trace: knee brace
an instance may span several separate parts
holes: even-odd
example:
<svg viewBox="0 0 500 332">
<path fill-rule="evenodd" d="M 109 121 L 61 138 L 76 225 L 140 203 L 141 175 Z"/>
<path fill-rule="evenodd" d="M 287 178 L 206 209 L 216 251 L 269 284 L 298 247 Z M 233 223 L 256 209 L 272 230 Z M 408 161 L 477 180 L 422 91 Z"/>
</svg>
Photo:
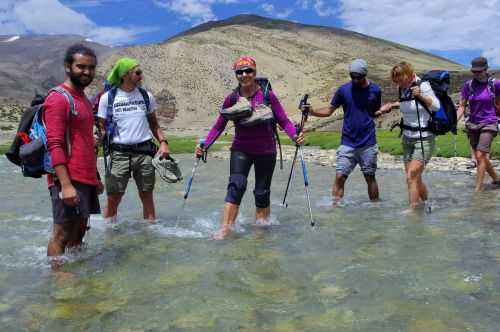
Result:
<svg viewBox="0 0 500 332">
<path fill-rule="evenodd" d="M 255 203 L 256 207 L 261 208 L 265 208 L 269 207 L 270 203 L 270 190 L 260 189 L 256 190 L 254 190 Z"/>
<path fill-rule="evenodd" d="M 239 205 L 241 201 L 246 190 L 247 180 L 245 176 L 240 174 L 234 174 L 229 177 L 229 183 L 227 187 L 227 193 L 225 201 L 228 202 Z"/>
</svg>

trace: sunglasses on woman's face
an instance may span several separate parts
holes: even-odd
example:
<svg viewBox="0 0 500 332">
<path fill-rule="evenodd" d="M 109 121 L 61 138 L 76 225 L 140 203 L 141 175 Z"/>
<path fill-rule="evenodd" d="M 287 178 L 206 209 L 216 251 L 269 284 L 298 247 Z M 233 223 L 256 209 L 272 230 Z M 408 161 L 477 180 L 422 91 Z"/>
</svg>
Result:
<svg viewBox="0 0 500 332">
<path fill-rule="evenodd" d="M 254 70 L 251 68 L 246 68 L 248 69 L 238 70 L 235 71 L 236 75 L 243 75 L 243 73 L 250 74 L 254 73 Z"/>
<path fill-rule="evenodd" d="M 143 70 L 137 70 L 134 72 L 136 76 L 141 76 L 143 72 L 141 71 Z"/>
<path fill-rule="evenodd" d="M 483 72 L 485 70 L 472 70 L 470 71 L 474 74 L 479 74 Z"/>
</svg>

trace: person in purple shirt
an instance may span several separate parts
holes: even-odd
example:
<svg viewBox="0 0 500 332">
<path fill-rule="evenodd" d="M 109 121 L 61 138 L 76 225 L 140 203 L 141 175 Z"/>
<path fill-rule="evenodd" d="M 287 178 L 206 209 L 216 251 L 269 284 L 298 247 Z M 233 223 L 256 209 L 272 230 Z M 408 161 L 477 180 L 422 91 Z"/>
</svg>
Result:
<svg viewBox="0 0 500 332">
<path fill-rule="evenodd" d="M 378 147 L 376 143 L 376 136 L 373 118 L 381 106 L 381 90 L 379 86 L 367 79 L 368 67 L 366 61 L 362 59 L 356 59 L 349 66 L 351 81 L 341 86 L 336 92 L 329 106 L 314 110 L 310 105 L 306 106 L 311 116 L 326 117 L 332 115 L 341 105 L 344 111 L 344 116 L 341 143 L 336 153 L 336 177 L 332 190 L 333 202 L 334 206 L 344 197 L 344 185 L 349 175 L 353 170 L 359 164 L 367 184 L 370 201 L 377 201 L 379 197 L 378 185 L 376 181 L 375 174 L 377 167 L 377 161 Z"/>
<path fill-rule="evenodd" d="M 239 206 L 246 190 L 248 174 L 252 165 L 254 166 L 255 176 L 255 186 L 254 193 L 256 209 L 256 223 L 261 226 L 266 224 L 270 215 L 270 186 L 276 162 L 276 141 L 273 128 L 275 124 L 269 121 L 251 126 L 244 126 L 235 120 L 235 133 L 231 148 L 230 165 L 230 174 L 223 214 L 223 221 L 221 229 L 215 234 L 214 239 L 224 239 L 233 229 L 239 210 Z M 255 107 L 265 103 L 265 96 L 256 79 L 256 62 L 252 57 L 242 56 L 234 62 L 233 67 L 238 83 L 238 88 L 225 98 L 222 109 L 227 109 L 242 98 L 246 98 L 249 102 L 254 113 Z M 288 118 L 285 111 L 274 93 L 269 91 L 270 107 L 276 121 L 292 140 L 299 144 L 303 144 L 304 137 L 302 133 L 298 134 L 294 125 Z M 220 114 L 205 139 L 203 149 L 199 144 L 195 151 L 197 157 L 201 157 L 204 151 L 210 147 L 224 130 L 228 121 Z M 236 99 L 232 96 L 236 92 Z"/>
<path fill-rule="evenodd" d="M 473 74 L 473 79 L 465 82 L 461 92 L 460 103 L 457 112 L 457 118 L 460 119 L 463 115 L 467 106 L 470 108 L 470 114 L 466 123 L 466 127 L 469 138 L 470 144 L 477 162 L 477 169 L 475 187 L 475 192 L 483 191 L 483 183 L 486 172 L 490 175 L 495 185 L 500 185 L 500 180 L 493 167 L 489 159 L 491 144 L 498 131 L 497 122 L 497 118 L 500 113 L 500 81 L 489 76 L 487 59 L 483 57 L 477 57 L 472 60 L 471 65 L 471 71 Z"/>
</svg>

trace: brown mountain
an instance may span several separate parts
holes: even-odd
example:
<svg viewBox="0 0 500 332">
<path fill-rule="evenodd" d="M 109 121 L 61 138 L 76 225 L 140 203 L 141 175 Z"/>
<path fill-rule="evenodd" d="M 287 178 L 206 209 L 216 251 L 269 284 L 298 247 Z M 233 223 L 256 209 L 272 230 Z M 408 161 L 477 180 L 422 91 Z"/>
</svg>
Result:
<svg viewBox="0 0 500 332">
<path fill-rule="evenodd" d="M 395 90 L 388 77 L 390 69 L 395 63 L 404 60 L 411 62 L 419 72 L 435 68 L 462 71 L 464 67 L 449 60 L 398 44 L 341 29 L 299 24 L 281 20 L 270 19 L 252 15 L 239 15 L 226 20 L 205 23 L 158 44 L 136 46 L 120 49 L 113 49 L 92 43 L 99 53 L 98 79 L 89 94 L 93 93 L 116 59 L 124 55 L 138 58 L 146 73 L 145 86 L 152 90 L 158 101 L 160 119 L 170 133 L 201 135 L 213 122 L 225 96 L 237 84 L 231 69 L 233 60 L 244 53 L 256 58 L 258 66 L 258 75 L 267 77 L 271 80 L 273 88 L 290 114 L 298 118 L 297 103 L 304 93 L 310 94 L 313 105 L 318 106 L 327 104 L 335 88 L 348 80 L 347 66 L 354 58 L 361 57 L 369 61 L 369 78 L 383 86 L 385 97 L 394 98 Z M 34 87 L 45 89 L 62 79 L 62 53 L 67 46 L 67 36 L 50 36 L 52 44 L 22 37 L 17 41 L 0 44 L 0 98 L 25 102 L 31 96 Z M 333 117 L 310 125 L 328 129 L 339 127 Z M 47 44 L 51 44 L 50 51 L 44 51 Z M 14 43 L 24 40 L 24 44 L 18 46 Z"/>
<path fill-rule="evenodd" d="M 391 67 L 398 62 L 404 60 L 411 62 L 418 71 L 439 68 L 451 70 L 462 70 L 463 66 L 437 56 L 401 45 L 342 29 L 298 24 L 282 20 L 275 20 L 252 15 L 240 15 L 227 20 L 205 23 L 159 44 L 126 48 L 109 57 L 100 68 L 102 74 L 110 69 L 114 60 L 120 56 L 126 55 L 138 58 L 146 72 L 146 85 L 157 95 L 170 103 L 165 108 L 170 119 L 175 112 L 175 119 L 167 125 L 171 131 L 184 131 L 188 128 L 194 129 L 193 133 L 199 133 L 201 128 L 206 128 L 213 122 L 224 97 L 237 84 L 231 69 L 232 62 L 240 55 L 247 54 L 257 59 L 258 75 L 268 77 L 287 110 L 297 116 L 297 104 L 303 93 L 309 93 L 313 105 L 322 105 L 328 102 L 335 88 L 348 79 L 347 66 L 354 58 L 361 57 L 368 61 L 371 79 L 383 86 L 384 90 L 394 95 L 394 89 L 388 78 Z"/>
</svg>

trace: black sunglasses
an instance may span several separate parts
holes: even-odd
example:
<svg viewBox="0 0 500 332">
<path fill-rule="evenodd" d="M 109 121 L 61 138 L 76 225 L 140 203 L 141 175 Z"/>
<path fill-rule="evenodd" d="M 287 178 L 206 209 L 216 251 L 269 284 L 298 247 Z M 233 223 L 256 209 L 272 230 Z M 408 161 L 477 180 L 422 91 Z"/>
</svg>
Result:
<svg viewBox="0 0 500 332">
<path fill-rule="evenodd" d="M 472 70 L 470 71 L 474 74 L 479 74 L 483 72 L 485 70 Z"/>
<path fill-rule="evenodd" d="M 136 70 L 134 73 L 136 74 L 134 75 L 141 76 L 143 72 L 141 71 L 143 70 Z"/>
<path fill-rule="evenodd" d="M 235 71 L 236 75 L 242 75 L 243 73 L 250 74 L 251 74 L 255 71 L 251 68 L 246 68 L 248 69 L 238 70 Z"/>
<path fill-rule="evenodd" d="M 352 80 L 363 80 L 366 76 L 367 75 L 363 75 L 350 73 L 350 76 Z"/>
</svg>

